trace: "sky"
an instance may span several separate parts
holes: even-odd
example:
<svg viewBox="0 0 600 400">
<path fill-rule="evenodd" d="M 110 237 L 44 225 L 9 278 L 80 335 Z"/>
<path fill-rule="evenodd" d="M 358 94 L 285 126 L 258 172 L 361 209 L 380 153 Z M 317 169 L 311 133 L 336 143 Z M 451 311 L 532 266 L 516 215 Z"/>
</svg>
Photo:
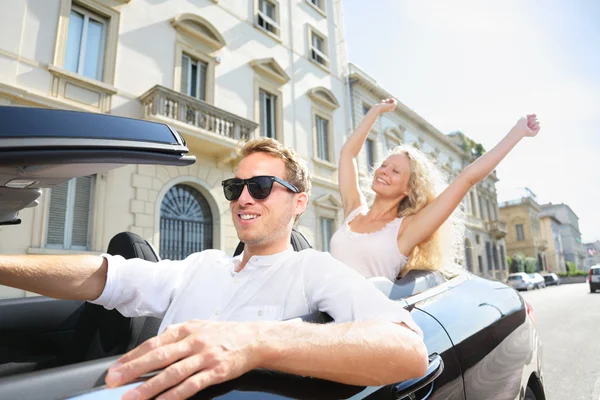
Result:
<svg viewBox="0 0 600 400">
<path fill-rule="evenodd" d="M 523 114 L 537 113 L 542 128 L 536 137 L 523 139 L 495 169 L 500 180 L 496 185 L 499 201 L 519 198 L 527 186 L 535 194 L 539 203 L 566 203 L 578 215 L 583 242 L 600 240 L 600 25 L 600 0 L 447 0 L 441 1 L 419 0 L 343 0 L 344 28 L 349 61 L 357 65 L 376 80 L 380 86 L 444 133 L 460 130 L 489 150 L 504 136 Z"/>
</svg>

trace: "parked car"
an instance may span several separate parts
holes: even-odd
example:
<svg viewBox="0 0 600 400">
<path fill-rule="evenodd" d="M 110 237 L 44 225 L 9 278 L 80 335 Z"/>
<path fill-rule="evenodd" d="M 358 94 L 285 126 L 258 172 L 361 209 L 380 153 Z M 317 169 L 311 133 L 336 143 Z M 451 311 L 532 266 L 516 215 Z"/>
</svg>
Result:
<svg viewBox="0 0 600 400">
<path fill-rule="evenodd" d="M 530 290 L 534 289 L 534 284 L 532 278 L 526 273 L 511 273 L 507 278 L 506 283 L 513 288 L 517 290 Z"/>
<path fill-rule="evenodd" d="M 550 286 L 553 285 L 557 286 L 560 285 L 560 278 L 557 274 L 553 273 L 547 273 L 543 275 L 542 275 L 544 279 L 546 286 Z"/>
<path fill-rule="evenodd" d="M 535 290 L 536 289 L 546 288 L 545 280 L 541 274 L 537 273 L 530 273 L 529 275 L 532 281 Z"/>
<path fill-rule="evenodd" d="M 589 273 L 589 282 L 590 292 L 594 294 L 596 290 L 600 289 L 600 264 L 599 266 L 598 264 L 591 267 Z"/>
<path fill-rule="evenodd" d="M 193 398 L 247 399 L 282 398 L 313 399 L 361 399 L 365 398 L 451 400 L 506 398 L 510 399 L 545 400 L 541 346 L 532 307 L 512 288 L 502 283 L 482 278 L 458 269 L 452 278 L 432 271 L 412 271 L 400 280 L 392 282 L 383 278 L 373 278 L 371 282 L 391 299 L 404 305 L 424 333 L 424 340 L 429 352 L 429 367 L 423 377 L 390 385 L 367 387 L 347 385 L 313 378 L 262 370 L 252 371 L 236 379 L 207 388 Z M 102 384 L 107 368 L 121 355 L 156 334 L 161 320 L 149 317 L 127 318 L 115 311 L 82 301 L 58 300 L 39 296 L 0 300 L 0 398 L 22 400 L 75 398 L 80 399 L 119 398 L 125 390 L 141 383 L 137 382 L 124 388 L 108 389 Z M 186 165 L 193 161 L 180 134 L 164 125 L 103 115 L 37 109 L 0 107 L 0 224 L 19 224 L 18 214 L 21 209 L 34 205 L 41 188 L 50 187 L 76 176 L 110 170 L 124 164 L 151 163 Z M 137 257 L 156 262 L 160 258 L 147 241 L 133 233 L 119 233 L 112 239 L 106 251 L 127 258 Z M 331 318 L 322 312 L 300 317 L 314 323 L 331 323 Z M 311 245 L 307 242 L 291 240 L 295 250 Z M 29 171 L 30 164 L 39 166 Z"/>
</svg>

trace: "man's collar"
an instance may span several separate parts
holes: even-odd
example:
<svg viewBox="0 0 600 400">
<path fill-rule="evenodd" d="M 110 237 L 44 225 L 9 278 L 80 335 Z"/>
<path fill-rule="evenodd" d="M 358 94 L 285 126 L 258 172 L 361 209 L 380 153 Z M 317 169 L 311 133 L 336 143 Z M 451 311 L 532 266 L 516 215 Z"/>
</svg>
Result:
<svg viewBox="0 0 600 400">
<path fill-rule="evenodd" d="M 290 244 L 286 249 L 278 253 L 270 255 L 255 255 L 250 258 L 246 267 L 253 265 L 260 267 L 268 267 L 274 264 L 282 259 L 286 258 L 290 254 L 295 252 Z M 244 253 L 242 252 L 241 254 L 233 258 L 235 267 L 241 263 Z"/>
</svg>

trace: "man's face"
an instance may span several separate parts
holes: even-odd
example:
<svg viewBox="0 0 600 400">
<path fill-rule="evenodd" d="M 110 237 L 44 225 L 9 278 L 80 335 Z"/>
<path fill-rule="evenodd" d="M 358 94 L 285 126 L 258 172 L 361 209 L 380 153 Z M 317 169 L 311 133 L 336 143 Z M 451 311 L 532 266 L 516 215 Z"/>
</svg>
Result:
<svg viewBox="0 0 600 400">
<path fill-rule="evenodd" d="M 290 191 L 279 183 L 275 182 L 269 196 L 262 200 L 254 199 L 250 194 L 246 185 L 239 198 L 230 202 L 230 208 L 234 224 L 239 238 L 247 246 L 253 247 L 268 254 L 272 251 L 277 251 L 289 245 L 291 230 L 295 216 L 306 209 L 307 197 L 305 193 L 296 194 Z M 246 179 L 262 175 L 276 176 L 286 181 L 285 161 L 261 152 L 250 155 L 241 160 L 235 175 L 236 178 Z"/>
</svg>

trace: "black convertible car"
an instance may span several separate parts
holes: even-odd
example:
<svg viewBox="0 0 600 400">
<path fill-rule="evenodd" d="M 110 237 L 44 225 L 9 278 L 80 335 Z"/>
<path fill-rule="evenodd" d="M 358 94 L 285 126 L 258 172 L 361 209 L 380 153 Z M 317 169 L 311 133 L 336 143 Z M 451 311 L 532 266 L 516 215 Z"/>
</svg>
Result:
<svg viewBox="0 0 600 400">
<path fill-rule="evenodd" d="M 532 309 L 516 291 L 502 283 L 483 279 L 465 271 L 459 271 L 451 279 L 434 272 L 413 271 L 397 282 L 374 278 L 372 283 L 392 299 L 404 305 L 422 329 L 430 356 L 429 368 L 422 378 L 380 387 L 360 387 L 264 370 L 255 370 L 237 379 L 207 389 L 193 397 L 199 399 L 268 399 L 283 398 L 306 399 L 458 399 L 462 400 L 507 399 L 545 400 L 540 346 Z M 43 296 L 0 300 L 0 399 L 115 399 L 136 383 L 123 388 L 107 389 L 103 386 L 106 369 L 118 356 L 156 334 L 160 321 L 151 317 L 126 318 L 118 313 L 81 301 L 55 300 Z M 35 205 L 42 188 L 48 188 L 76 177 L 102 172 L 128 164 L 188 165 L 196 161 L 188 152 L 183 137 L 166 125 L 105 115 L 27 108 L 0 107 L 0 225 L 19 224 L 18 214 L 21 209 Z M 150 245 L 137 235 L 124 232 L 115 236 L 109 244 L 108 253 L 157 261 L 158 257 Z M 311 245 L 296 231 L 291 240 L 296 251 Z M 326 314 L 302 316 L 304 320 L 328 324 L 331 320 Z"/>
</svg>

